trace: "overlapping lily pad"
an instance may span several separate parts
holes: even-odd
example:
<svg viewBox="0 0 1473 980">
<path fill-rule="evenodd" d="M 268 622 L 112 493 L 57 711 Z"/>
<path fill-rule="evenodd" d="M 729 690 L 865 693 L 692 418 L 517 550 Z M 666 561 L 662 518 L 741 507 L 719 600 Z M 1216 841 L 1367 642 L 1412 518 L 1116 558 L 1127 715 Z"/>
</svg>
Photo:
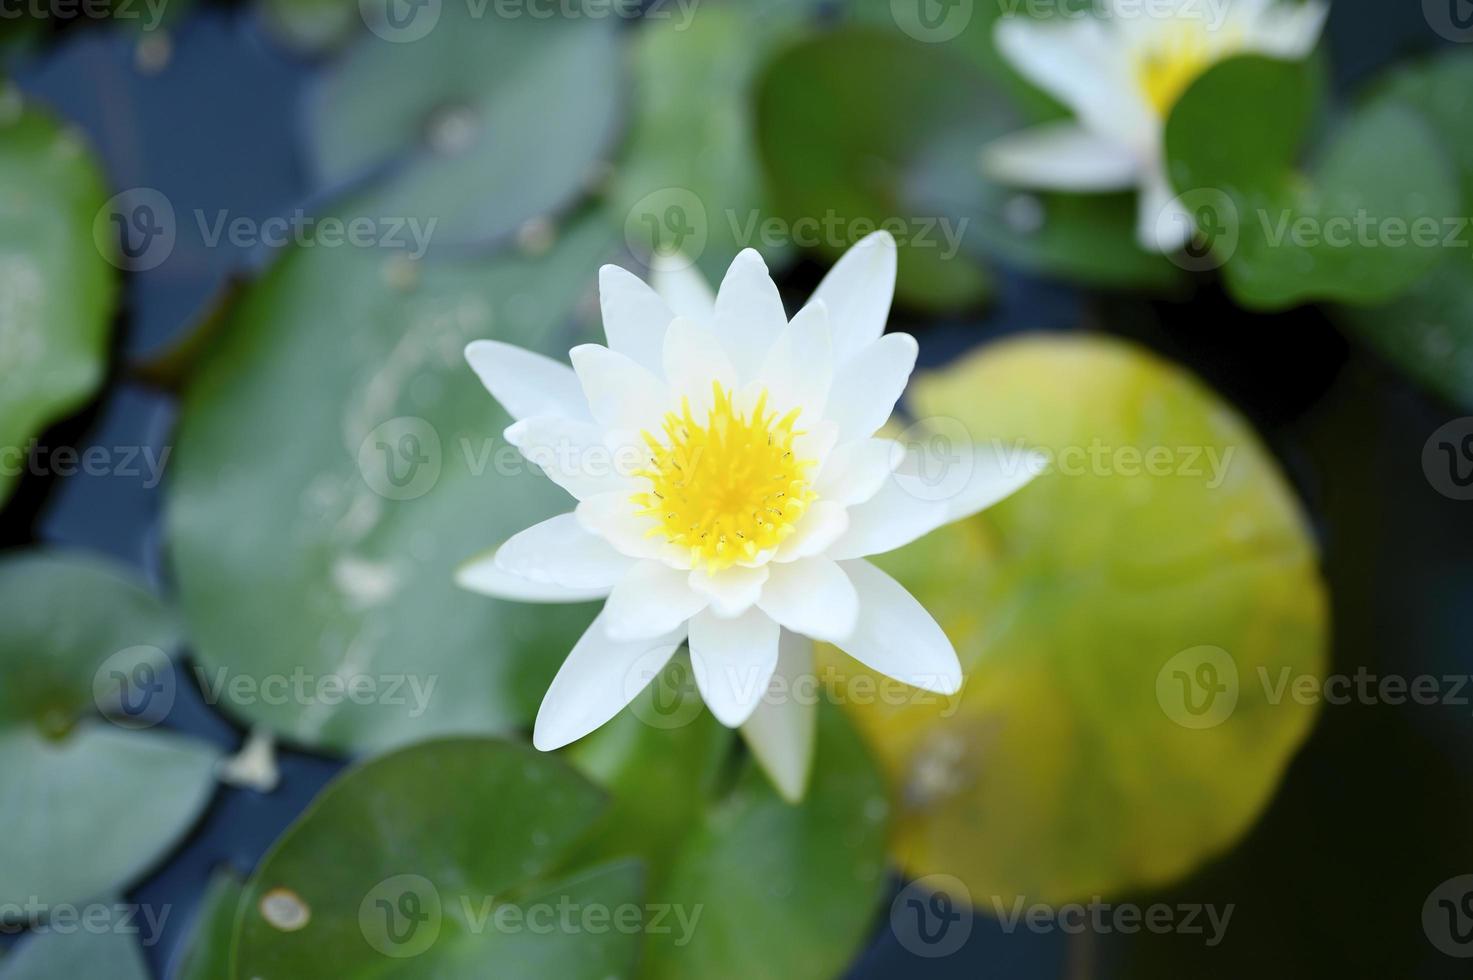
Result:
<svg viewBox="0 0 1473 980">
<path fill-rule="evenodd" d="M 1259 815 L 1315 717 L 1315 707 L 1285 694 L 1285 679 L 1318 679 L 1325 665 L 1326 597 L 1303 514 L 1272 460 L 1241 417 L 1182 371 L 1120 341 L 1071 336 L 1008 341 L 914 383 L 911 406 L 944 436 L 957 426 L 1012 453 L 1032 445 L 1053 454 L 1053 467 L 1010 500 L 958 526 L 939 531 L 882 561 L 937 617 L 957 645 L 967 677 L 960 696 L 882 700 L 851 712 L 889 772 L 899 806 L 892 854 L 909 873 L 957 875 L 979 908 L 1010 907 L 1017 897 L 1056 902 L 1164 884 L 1232 845 Z M 852 673 L 859 667 L 834 652 L 833 661 Z"/>
<path fill-rule="evenodd" d="M 101 171 L 80 138 L 35 108 L 23 107 L 19 94 L 0 81 L 0 465 L 0 504 L 10 494 L 28 439 L 90 397 L 102 379 L 116 287 L 115 272 L 94 242 L 94 222 L 107 197 Z"/>
<path fill-rule="evenodd" d="M 147 726 L 164 712 L 175 688 L 164 651 L 174 644 L 173 619 L 156 598 L 120 569 L 100 561 L 46 551 L 0 557 L 0 714 L 0 752 L 5 760 L 5 778 L 0 781 L 0 821 L 7 829 L 0 841 L 0 902 L 51 906 L 88 900 L 134 879 L 162 855 L 193 822 L 211 796 L 216 751 L 198 740 Z M 98 718 L 98 709 L 124 709 L 115 725 Z"/>
<path fill-rule="evenodd" d="M 1473 83 L 1473 56 L 1459 49 L 1424 63 L 1392 72 L 1380 96 L 1419 114 L 1433 128 L 1444 153 L 1454 162 L 1462 188 L 1463 210 L 1448 215 L 1441 229 L 1444 255 L 1434 270 L 1390 303 L 1376 308 L 1344 308 L 1336 312 L 1341 320 L 1382 353 L 1427 386 L 1460 405 L 1473 407 L 1473 274 L 1473 142 L 1467 122 Z"/>
<path fill-rule="evenodd" d="M 543 0 L 529 0 L 516 15 L 500 16 L 501 5 L 456 2 L 407 4 L 386 0 L 362 5 L 370 27 L 326 77 L 313 105 L 311 138 L 317 178 L 324 187 L 338 189 L 365 180 L 342 209 L 380 222 L 412 218 L 434 223 L 432 240 L 435 247 L 499 239 L 527 222 L 566 207 L 596 176 L 621 122 L 621 46 L 616 24 L 610 16 L 550 15 Z"/>
<path fill-rule="evenodd" d="M 669 910 L 660 928 L 647 931 L 641 977 L 828 977 L 840 973 L 864 942 L 885 889 L 884 844 L 889 815 L 882 779 L 865 747 L 841 711 L 821 706 L 812 783 L 800 805 L 785 803 L 749 757 L 734 774 L 719 763 L 733 739 L 700 704 L 686 661 L 678 659 L 628 710 L 572 750 L 578 765 L 611 790 L 614 803 L 586 845 L 590 853 L 603 858 L 640 857 L 649 867 L 649 902 Z"/>
<path fill-rule="evenodd" d="M 1297 168 L 1315 100 L 1310 65 L 1247 55 L 1219 63 L 1194 82 L 1172 111 L 1165 132 L 1171 179 L 1223 269 L 1227 285 L 1240 304 L 1259 309 L 1276 309 L 1315 299 L 1370 304 L 1388 301 L 1425 276 L 1442 256 L 1444 223 L 1461 210 L 1461 195 L 1449 163 L 1432 130 L 1418 114 L 1396 100 L 1376 99 L 1354 109 L 1335 126 L 1331 137 L 1306 173 Z"/>
<path fill-rule="evenodd" d="M 244 881 L 231 869 L 219 869 L 212 875 L 207 890 L 196 911 L 189 938 L 171 974 L 171 980 L 219 980 L 229 977 L 231 946 L 237 913 L 244 890 Z"/>
<path fill-rule="evenodd" d="M 233 976 L 242 980 L 326 976 L 350 980 L 388 976 L 454 978 L 631 977 L 643 919 L 641 871 L 633 861 L 567 871 L 565 853 L 604 809 L 601 792 L 558 759 L 523 746 L 487 739 L 451 739 L 418 744 L 358 766 L 334 781 L 267 854 L 247 885 L 237 924 Z"/>
<path fill-rule="evenodd" d="M 509 420 L 463 363 L 462 348 L 472 339 L 495 338 L 562 356 L 578 337 L 568 328 L 576 305 L 589 313 L 599 267 L 618 233 L 599 220 L 573 225 L 547 255 L 453 264 L 415 263 L 394 252 L 312 246 L 290 252 L 244 296 L 184 398 L 167 515 L 171 554 L 206 696 L 226 711 L 299 743 L 351 751 L 374 749 L 446 732 L 505 732 L 530 721 L 547 685 L 593 611 L 506 603 L 461 592 L 452 584 L 455 566 L 533 523 L 569 509 L 573 501 L 532 469 L 500 437 Z"/>
</svg>

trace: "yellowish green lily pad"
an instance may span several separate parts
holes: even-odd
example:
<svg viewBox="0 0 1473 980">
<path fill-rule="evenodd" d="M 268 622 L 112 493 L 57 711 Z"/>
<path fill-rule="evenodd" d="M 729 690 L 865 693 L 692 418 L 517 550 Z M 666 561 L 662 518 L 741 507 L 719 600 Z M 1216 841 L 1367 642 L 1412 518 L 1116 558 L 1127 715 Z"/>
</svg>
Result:
<svg viewBox="0 0 1473 980">
<path fill-rule="evenodd" d="M 1316 713 L 1289 695 L 1283 681 L 1323 674 L 1327 599 L 1311 537 L 1293 492 L 1252 430 L 1229 406 L 1184 371 L 1122 341 L 1080 336 L 1026 338 L 1003 343 L 913 384 L 911 407 L 943 434 L 963 425 L 975 441 L 999 440 L 1005 452 L 1034 446 L 1052 454 L 1053 465 L 1028 488 L 977 518 L 943 529 L 881 561 L 935 614 L 956 644 L 967 676 L 959 696 L 845 699 L 888 771 L 898 808 L 892 855 L 913 876 L 942 873 L 959 877 L 981 909 L 1019 898 L 1055 902 L 1165 884 L 1233 845 L 1261 813 Z M 827 656 L 853 678 L 859 667 L 831 650 Z"/>
</svg>

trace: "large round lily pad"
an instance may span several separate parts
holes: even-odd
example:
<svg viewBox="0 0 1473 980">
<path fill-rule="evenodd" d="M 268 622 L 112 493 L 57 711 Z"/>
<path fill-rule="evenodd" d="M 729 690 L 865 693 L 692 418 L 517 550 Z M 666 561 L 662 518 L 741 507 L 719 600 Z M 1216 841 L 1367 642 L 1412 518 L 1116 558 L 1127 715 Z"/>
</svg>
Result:
<svg viewBox="0 0 1473 980">
<path fill-rule="evenodd" d="M 488 599 L 456 589 L 453 571 L 461 562 L 572 504 L 500 438 L 509 420 L 467 367 L 461 352 L 470 340 L 491 337 L 561 356 L 577 338 L 564 329 L 579 298 L 588 297 L 618 232 L 592 220 L 572 228 L 545 256 L 441 265 L 374 250 L 310 247 L 290 252 L 243 297 L 184 397 L 167 514 L 170 551 L 206 697 L 227 711 L 299 743 L 348 751 L 383 747 L 443 732 L 505 732 L 530 721 L 556 669 L 593 614 L 587 607 L 547 608 Z"/>
<path fill-rule="evenodd" d="M 397 0 L 365 1 L 359 5 L 370 27 L 325 78 L 313 106 L 311 138 L 316 174 L 322 187 L 338 189 L 367 179 L 345 208 L 379 222 L 415 218 L 431 230 L 435 246 L 483 242 L 505 236 L 526 221 L 564 207 L 586 187 L 611 148 L 621 121 L 621 42 L 613 16 L 558 15 L 558 4 L 530 0 L 514 14 L 500 16 L 505 4 L 453 2 L 402 3 Z"/>
<path fill-rule="evenodd" d="M 1233 844 L 1261 812 L 1315 716 L 1315 707 L 1296 701 L 1281 684 L 1321 676 L 1325 662 L 1326 597 L 1301 509 L 1270 457 L 1241 417 L 1185 372 L 1121 341 L 1079 336 L 1010 340 L 914 383 L 911 405 L 917 415 L 932 418 L 941 447 L 963 427 L 976 440 L 998 439 L 1006 452 L 1034 446 L 1053 454 L 1054 466 L 1021 493 L 965 523 L 942 529 L 882 561 L 934 613 L 956 643 L 966 674 L 962 693 L 946 700 L 925 694 L 855 706 L 852 713 L 889 770 L 899 809 L 893 855 L 912 875 L 951 874 L 962 880 L 978 908 L 1011 908 L 1016 898 L 1056 902 L 1164 884 Z M 834 661 L 857 675 L 858 666 L 834 652 Z"/>
<path fill-rule="evenodd" d="M 192 824 L 212 794 L 215 751 L 200 741 L 148 726 L 166 709 L 174 684 L 164 652 L 175 640 L 174 623 L 162 604 L 121 569 L 96 560 L 44 551 L 0 558 L 0 738 L 6 774 L 0 785 L 0 904 L 39 902 L 48 906 L 85 901 L 131 881 L 156 861 Z M 123 709 L 114 725 L 98 718 L 98 708 Z"/>
<path fill-rule="evenodd" d="M 107 197 L 101 171 L 79 136 L 37 110 L 22 107 L 20 97 L 0 79 L 0 504 L 4 501 L 23 466 L 27 440 L 90 397 L 100 382 L 105 365 L 110 319 L 116 291 L 115 273 L 94 241 L 94 222 Z"/>
<path fill-rule="evenodd" d="M 644 913 L 639 865 L 628 861 L 565 873 L 562 857 L 604 808 L 600 791 L 555 757 L 519 745 L 487 739 L 454 739 L 422 743 L 373 760 L 338 777 L 272 848 L 247 884 L 236 926 L 234 977 L 244 980 L 291 980 L 302 977 L 366 978 L 435 977 L 443 980 L 558 976 L 591 980 L 632 975 Z"/>
</svg>

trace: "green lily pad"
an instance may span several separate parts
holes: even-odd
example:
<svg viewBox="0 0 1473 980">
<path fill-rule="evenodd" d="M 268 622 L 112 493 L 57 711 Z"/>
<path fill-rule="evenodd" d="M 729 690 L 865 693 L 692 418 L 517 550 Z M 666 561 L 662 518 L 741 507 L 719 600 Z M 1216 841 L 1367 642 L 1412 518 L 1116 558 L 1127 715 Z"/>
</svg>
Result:
<svg viewBox="0 0 1473 980">
<path fill-rule="evenodd" d="M 356 33 L 363 31 L 365 26 L 358 0 L 263 0 L 262 9 L 266 25 L 273 35 L 293 49 L 309 54 L 322 53 L 340 46 Z"/>
<path fill-rule="evenodd" d="M 167 511 L 169 548 L 207 699 L 294 742 L 346 751 L 372 750 L 444 732 L 505 732 L 530 722 L 553 674 L 595 612 L 590 605 L 548 609 L 465 594 L 452 584 L 459 563 L 571 505 L 500 438 L 509 421 L 461 357 L 467 341 L 491 337 L 561 357 L 578 338 L 565 328 L 580 299 L 591 313 L 598 266 L 614 247 L 615 232 L 600 220 L 574 225 L 546 255 L 450 265 L 421 263 L 374 250 L 309 247 L 289 252 L 243 297 L 184 397 Z"/>
<path fill-rule="evenodd" d="M 107 197 L 101 170 L 79 136 L 39 111 L 21 106 L 20 96 L 0 81 L 0 504 L 5 500 L 23 466 L 27 440 L 92 397 L 104 374 L 111 316 L 116 292 L 115 271 L 94 242 L 94 222 Z"/>
<path fill-rule="evenodd" d="M 193 823 L 212 795 L 215 750 L 194 738 L 143 727 L 158 719 L 172 700 L 173 682 L 164 651 L 175 643 L 174 623 L 159 601 L 121 569 L 94 559 L 45 552 L 16 554 L 0 559 L 0 669 L 6 681 L 0 689 L 0 752 L 5 758 L 5 779 L 0 782 L 0 823 L 7 829 L 0 841 L 0 904 L 36 902 L 51 906 L 84 901 L 131 881 L 152 865 Z M 96 719 L 97 709 L 121 706 L 141 709 L 118 717 L 116 726 Z"/>
<path fill-rule="evenodd" d="M 1444 152 L 1454 163 L 1462 185 L 1463 217 L 1451 217 L 1443 232 L 1450 237 L 1444 258 L 1431 273 L 1388 304 L 1369 308 L 1346 307 L 1335 311 L 1338 320 L 1421 383 L 1461 406 L 1473 406 L 1473 260 L 1469 258 L 1473 239 L 1466 208 L 1473 200 L 1473 138 L 1466 123 L 1469 95 L 1473 88 L 1473 55 L 1456 50 L 1423 63 L 1394 71 L 1380 89 L 1380 96 L 1420 114 L 1435 132 Z"/>
<path fill-rule="evenodd" d="M 887 768 L 899 809 L 891 853 L 911 875 L 948 874 L 961 879 L 978 908 L 1010 907 L 1016 898 L 1055 903 L 1165 884 L 1224 851 L 1243 835 L 1262 811 L 1315 718 L 1316 708 L 1274 693 L 1285 676 L 1319 678 L 1326 662 L 1326 596 L 1304 516 L 1274 462 L 1242 418 L 1185 372 L 1123 342 L 1079 335 L 1006 341 L 912 385 L 912 409 L 943 433 L 961 431 L 1020 455 L 1030 445 L 1051 453 L 1055 463 L 1028 488 L 975 518 L 941 530 L 881 561 L 935 615 L 956 644 L 966 674 L 962 693 L 949 699 L 926 695 L 853 707 L 852 714 Z M 854 662 L 830 653 L 850 677 L 862 673 Z"/>
<path fill-rule="evenodd" d="M 1294 169 L 1315 102 L 1312 66 L 1256 56 L 1230 58 L 1205 72 L 1178 101 L 1166 125 L 1166 144 L 1171 178 L 1218 263 L 1225 263 L 1225 281 L 1239 303 L 1258 309 L 1280 309 L 1313 299 L 1369 304 L 1388 301 L 1423 277 L 1441 259 L 1444 220 L 1459 213 L 1461 197 L 1453 172 L 1431 129 L 1418 114 L 1395 100 L 1376 99 L 1356 108 L 1334 128 L 1333 135 L 1306 174 Z"/>
<path fill-rule="evenodd" d="M 538 3 L 528 2 L 526 16 L 498 17 L 497 7 L 455 2 L 414 4 L 385 0 L 383 17 L 368 16 L 370 30 L 338 62 L 317 94 L 310 134 L 317 176 L 329 188 L 367 177 L 370 183 L 340 209 L 385 222 L 416 217 L 436 246 L 486 242 L 506 236 L 524 223 L 567 206 L 596 174 L 618 133 L 622 46 L 612 17 L 531 15 Z"/>
<path fill-rule="evenodd" d="M 464 738 L 422 743 L 367 762 L 338 777 L 270 850 L 248 883 L 236 929 L 234 977 L 267 980 L 301 977 L 376 978 L 388 976 L 453 978 L 566 976 L 591 980 L 632 975 L 643 911 L 638 864 L 612 864 L 569 874 L 561 870 L 563 856 L 598 816 L 604 805 L 600 791 L 555 757 L 504 741 Z"/>
<path fill-rule="evenodd" d="M 584 854 L 599 858 L 638 857 L 650 867 L 648 901 L 670 910 L 660 928 L 650 926 L 641 976 L 711 978 L 736 976 L 758 978 L 827 977 L 839 974 L 865 942 L 886 887 L 884 848 L 889 812 L 882 778 L 866 748 L 843 713 L 821 704 L 812 781 L 801 805 L 784 802 L 749 756 L 734 775 L 722 764 L 733 739 L 701 705 L 686 661 L 678 658 L 627 710 L 571 750 L 574 763 L 610 790 L 614 804 L 590 835 Z"/>
<path fill-rule="evenodd" d="M 220 869 L 213 874 L 199 908 L 186 945 L 170 975 L 173 980 L 220 980 L 229 976 L 231 948 L 235 921 L 244 889 L 244 881 L 232 869 Z"/>
<path fill-rule="evenodd" d="M 110 980 L 150 980 L 150 975 L 134 937 L 124 932 L 113 930 L 100 931 L 78 928 L 73 931 L 52 931 L 27 939 L 10 955 L 0 962 L 0 977 L 4 980 L 62 980 L 66 978 L 106 977 Z"/>
<path fill-rule="evenodd" d="M 633 40 L 633 115 L 627 148 L 609 189 L 616 213 L 625 216 L 625 236 L 639 255 L 655 251 L 676 252 L 698 262 L 709 280 L 717 283 L 741 248 L 756 247 L 773 267 L 792 252 L 789 235 L 763 235 L 769 196 L 753 138 L 752 93 L 757 72 L 774 47 L 799 33 L 803 19 L 742 4 L 705 6 L 685 12 L 674 3 L 656 6 Z"/>
<path fill-rule="evenodd" d="M 769 63 L 757 87 L 758 144 L 772 184 L 774 207 L 797 243 L 832 259 L 884 222 L 899 242 L 897 299 L 923 309 L 950 309 L 979 303 L 991 293 L 991 274 L 959 244 L 967 229 L 917 202 L 913 177 L 922 149 L 934 140 L 972 133 L 979 147 L 992 128 L 987 107 L 993 102 L 990 89 L 967 61 L 883 30 L 850 27 L 787 47 Z"/>
</svg>

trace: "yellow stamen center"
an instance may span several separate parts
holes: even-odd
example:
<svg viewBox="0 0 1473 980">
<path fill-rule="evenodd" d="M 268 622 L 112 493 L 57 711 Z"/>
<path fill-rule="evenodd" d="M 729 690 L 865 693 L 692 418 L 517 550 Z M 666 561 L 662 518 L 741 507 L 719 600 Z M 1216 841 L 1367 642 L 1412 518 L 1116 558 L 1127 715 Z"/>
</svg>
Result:
<svg viewBox="0 0 1473 980">
<path fill-rule="evenodd" d="M 649 466 L 635 474 L 649 482 L 649 489 L 631 496 L 641 515 L 657 521 L 649 533 L 688 551 L 693 565 L 715 571 L 757 557 L 793 533 L 796 522 L 816 497 L 807 479 L 814 460 L 798 458 L 794 443 L 804 433 L 794 429 L 800 411 L 796 409 L 780 417 L 767 409 L 767 393 L 762 392 L 749 413 L 736 408 L 730 391 L 713 382 L 713 403 L 704 420 L 696 418 L 687 398 L 679 412 L 668 412 L 662 421 L 662 434 L 641 433 L 650 453 Z"/>
<path fill-rule="evenodd" d="M 1224 53 L 1214 51 L 1209 41 L 1209 32 L 1205 26 L 1191 21 L 1184 21 L 1166 32 L 1149 47 L 1136 52 L 1135 67 L 1137 79 L 1148 101 L 1160 116 L 1164 118 L 1189 86 Z"/>
</svg>

